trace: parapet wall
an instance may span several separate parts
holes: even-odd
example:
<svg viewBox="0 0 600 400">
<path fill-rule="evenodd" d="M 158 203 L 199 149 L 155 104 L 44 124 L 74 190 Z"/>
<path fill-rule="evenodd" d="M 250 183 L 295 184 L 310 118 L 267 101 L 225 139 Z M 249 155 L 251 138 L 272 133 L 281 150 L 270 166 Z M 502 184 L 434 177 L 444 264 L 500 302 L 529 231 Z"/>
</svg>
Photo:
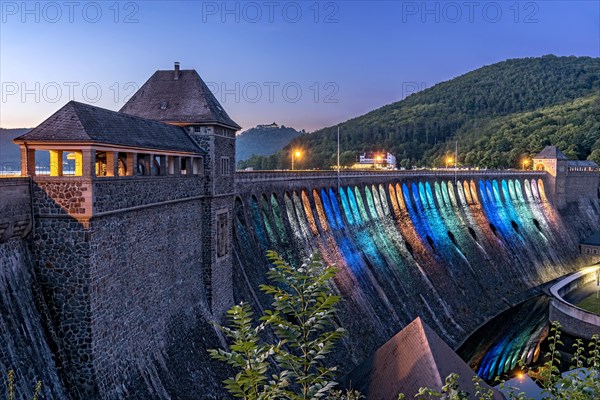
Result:
<svg viewBox="0 0 600 400">
<path fill-rule="evenodd" d="M 109 399 L 126 397 L 127 393 L 145 394 L 150 398 L 168 398 L 165 387 L 170 379 L 160 367 L 165 364 L 165 351 L 183 338 L 170 336 L 169 330 L 176 321 L 181 324 L 194 325 L 201 314 L 210 315 L 205 300 L 202 242 L 204 229 L 202 203 L 200 199 L 121 213 L 93 219 L 89 227 L 92 233 L 90 259 L 90 311 L 93 316 L 89 326 L 92 340 L 93 368 L 98 386 L 98 398 Z"/>
<path fill-rule="evenodd" d="M 28 178 L 4 178 L 0 180 L 0 243 L 5 242 L 11 238 L 24 238 L 29 234 L 32 224 L 32 214 L 30 190 L 30 183 Z"/>
<path fill-rule="evenodd" d="M 546 186 L 547 173 L 543 172 L 530 171 L 460 170 L 419 170 L 415 171 L 383 171 L 379 172 L 365 171 L 342 171 L 339 175 L 334 171 L 300 171 L 292 172 L 268 171 L 236 172 L 236 193 L 243 197 L 254 194 L 274 192 L 283 192 L 287 190 L 309 190 L 325 188 L 337 188 L 338 182 L 342 185 L 355 185 L 386 184 L 407 181 L 449 181 L 509 179 L 541 179 Z"/>
<path fill-rule="evenodd" d="M 600 266 L 587 268 L 568 277 L 555 284 L 551 289 L 552 299 L 549 312 L 551 321 L 559 321 L 564 331 L 576 337 L 591 339 L 592 335 L 600 333 L 600 315 L 589 312 L 578 307 L 566 301 L 563 297 L 574 290 L 596 280 L 597 276 L 600 272 Z"/>
<path fill-rule="evenodd" d="M 576 202 L 583 198 L 598 199 L 600 194 L 600 172 L 573 171 L 569 171 L 566 176 L 565 187 L 565 192 L 566 202 Z"/>
<path fill-rule="evenodd" d="M 176 177 L 149 177 L 87 179 L 38 177 L 33 179 L 34 191 L 35 228 L 33 239 L 35 266 L 43 295 L 51 316 L 47 323 L 59 350 L 57 355 L 59 371 L 66 381 L 73 399 L 101 398 L 106 399 L 126 398 L 132 393 L 150 398 L 167 398 L 179 379 L 166 365 L 173 362 L 194 364 L 190 354 L 197 354 L 201 336 L 188 343 L 181 344 L 182 337 L 175 332 L 193 331 L 201 321 L 205 326 L 211 315 L 211 307 L 228 308 L 233 297 L 230 261 L 230 255 L 216 259 L 213 254 L 215 247 L 215 213 L 219 210 L 231 213 L 232 197 L 213 198 L 209 194 L 209 178 L 204 176 Z M 174 353 L 170 350 L 179 346 L 186 350 Z M 218 296 L 209 293 L 213 286 Z M 212 347 L 216 346 L 213 331 Z"/>
</svg>

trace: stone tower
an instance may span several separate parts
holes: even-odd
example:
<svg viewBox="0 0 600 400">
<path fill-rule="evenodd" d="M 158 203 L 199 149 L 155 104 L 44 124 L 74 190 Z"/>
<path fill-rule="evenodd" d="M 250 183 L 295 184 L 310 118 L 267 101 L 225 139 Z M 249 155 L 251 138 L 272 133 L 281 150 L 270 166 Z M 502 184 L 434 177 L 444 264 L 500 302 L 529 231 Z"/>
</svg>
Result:
<svg viewBox="0 0 600 400">
<path fill-rule="evenodd" d="M 204 174 L 209 178 L 207 190 L 211 194 L 211 198 L 205 202 L 204 208 L 206 212 L 203 224 L 206 233 L 201 244 L 203 249 L 205 285 L 213 312 L 220 314 L 229 307 L 233 298 L 231 274 L 232 266 L 231 242 L 232 236 L 231 217 L 233 213 L 235 158 L 235 134 L 241 127 L 231 119 L 195 70 L 181 70 L 177 61 L 173 70 L 157 70 L 122 108 L 120 112 L 183 127 L 189 135 L 207 155 L 203 164 Z"/>
<path fill-rule="evenodd" d="M 180 71 L 177 65 L 173 71 L 157 71 L 119 112 L 71 101 L 26 134 L 13 140 L 21 147 L 21 173 L 31 181 L 32 225 L 31 244 L 43 303 L 48 309 L 43 322 L 50 340 L 56 348 L 57 365 L 73 399 L 122 398 L 141 382 L 151 382 L 152 392 L 166 398 L 158 371 L 189 357 L 194 346 L 186 328 L 198 326 L 199 321 L 220 319 L 233 302 L 232 279 L 231 222 L 234 194 L 235 131 L 240 127 L 230 119 L 195 71 Z M 51 164 L 49 175 L 41 175 L 34 165 L 38 152 L 49 152 Z M 193 339 L 198 342 L 207 335 L 197 334 Z"/>
<path fill-rule="evenodd" d="M 542 171 L 546 171 L 549 176 L 546 193 L 552 200 L 558 209 L 564 209 L 570 203 L 585 200 L 597 201 L 600 195 L 600 172 L 597 164 L 592 161 L 586 160 L 581 161 L 575 160 L 570 160 L 555 146 L 547 146 L 538 154 L 533 159 L 533 166 L 535 170 Z"/>
</svg>

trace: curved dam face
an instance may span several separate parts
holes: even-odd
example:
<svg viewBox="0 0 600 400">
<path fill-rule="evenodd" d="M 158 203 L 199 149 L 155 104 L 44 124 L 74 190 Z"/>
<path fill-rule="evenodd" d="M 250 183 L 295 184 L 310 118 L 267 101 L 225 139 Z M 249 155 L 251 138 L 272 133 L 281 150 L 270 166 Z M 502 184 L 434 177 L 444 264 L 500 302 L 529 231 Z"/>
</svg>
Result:
<svg viewBox="0 0 600 400">
<path fill-rule="evenodd" d="M 343 297 L 338 321 L 349 331 L 345 341 L 346 351 L 338 352 L 339 361 L 348 368 L 362 360 L 417 316 L 421 317 L 453 347 L 457 347 L 477 327 L 506 308 L 531 296 L 535 287 L 577 269 L 579 234 L 598 228 L 600 211 L 597 200 L 585 200 L 567 219 L 562 217 L 547 198 L 543 177 L 533 175 L 486 177 L 387 178 L 375 183 L 367 183 L 361 179 L 343 179 L 339 187 L 331 180 L 286 182 L 247 184 L 253 191 L 242 188 L 234 206 L 234 247 L 237 259 L 233 264 L 237 300 L 250 300 L 269 306 L 269 299 L 262 297 L 256 287 L 263 282 L 269 266 L 264 256 L 265 250 L 274 249 L 293 264 L 311 253 L 321 252 L 326 262 L 339 267 L 333 288 Z"/>
</svg>

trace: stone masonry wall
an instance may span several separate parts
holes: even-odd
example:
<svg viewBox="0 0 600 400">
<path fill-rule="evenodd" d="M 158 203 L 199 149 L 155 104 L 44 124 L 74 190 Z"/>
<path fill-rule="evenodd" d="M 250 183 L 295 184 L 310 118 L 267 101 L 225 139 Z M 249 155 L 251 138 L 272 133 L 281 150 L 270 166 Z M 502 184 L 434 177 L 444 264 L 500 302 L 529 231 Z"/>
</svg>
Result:
<svg viewBox="0 0 600 400">
<path fill-rule="evenodd" d="M 179 321 L 187 314 L 192 322 L 197 320 L 201 302 L 205 295 L 202 282 L 210 281 L 210 264 L 203 263 L 205 249 L 210 241 L 212 225 L 204 226 L 205 215 L 211 215 L 211 202 L 205 199 L 208 177 L 136 177 L 130 178 L 63 179 L 42 178 L 34 183 L 35 231 L 33 245 L 43 302 L 48 305 L 50 316 L 47 323 L 57 345 L 58 367 L 74 399 L 101 398 L 122 398 L 127 391 L 143 382 L 159 385 L 146 393 L 161 393 L 155 365 L 160 364 L 160 352 L 178 339 L 167 337 L 167 326 L 177 313 Z"/>
<path fill-rule="evenodd" d="M 78 178 L 56 178 L 44 177 L 40 178 L 36 177 L 33 184 L 33 201 L 34 211 L 35 215 L 52 216 L 60 215 L 65 216 L 69 215 L 73 217 L 78 216 L 84 217 L 90 215 L 92 211 L 91 182 L 89 179 Z"/>
<path fill-rule="evenodd" d="M 26 237 L 31 228 L 31 213 L 30 188 L 29 179 L 18 178 L 0 179 L 0 243 L 8 240 L 13 237 L 22 238 Z"/>
<path fill-rule="evenodd" d="M 569 171 L 565 183 L 565 191 L 566 203 L 579 201 L 582 198 L 598 199 L 599 191 L 598 193 L 600 182 L 600 173 L 588 172 L 575 172 Z"/>
<path fill-rule="evenodd" d="M 148 393 L 151 398 L 167 398 L 163 365 L 165 349 L 175 345 L 181 338 L 169 335 L 169 324 L 176 316 L 185 315 L 191 321 L 198 318 L 198 310 L 203 308 L 205 292 L 203 285 L 203 264 L 202 243 L 208 235 L 204 232 L 203 220 L 204 212 L 200 199 L 121 213 L 93 219 L 91 223 L 90 294 L 92 319 L 91 324 L 93 363 L 99 389 L 99 397 L 103 399 L 121 399 L 132 393 Z M 195 343 L 186 343 L 192 347 Z M 176 375 L 179 371 L 170 371 Z"/>
<path fill-rule="evenodd" d="M 93 194 L 94 200 L 94 213 L 100 213 L 174 200 L 202 196 L 208 193 L 208 178 L 204 176 L 184 176 L 178 177 L 168 176 L 154 177 L 137 177 L 99 178 L 94 180 Z"/>
<path fill-rule="evenodd" d="M 208 298 L 208 302 L 216 319 L 223 319 L 225 315 L 225 311 L 233 305 L 232 259 L 233 256 L 231 246 L 233 235 L 233 226 L 232 222 L 233 210 L 233 199 L 230 195 L 218 198 L 208 199 L 203 202 L 204 217 L 202 224 L 205 228 L 202 234 L 202 240 L 203 246 L 202 250 L 204 262 L 202 267 L 206 272 L 204 275 L 204 286 L 206 290 Z M 218 258 L 217 254 L 217 216 L 221 213 L 227 213 L 227 224 L 225 237 L 227 242 L 228 253 Z"/>
<path fill-rule="evenodd" d="M 2 384 L 6 376 L 6 372 L 11 369 L 15 372 L 16 391 L 18 398 L 29 399 L 33 398 L 33 391 L 38 380 L 43 381 L 42 392 L 42 398 L 60 400 L 66 399 L 66 394 L 63 389 L 56 368 L 52 353 L 42 326 L 40 313 L 36 306 L 36 298 L 39 290 L 36 284 L 32 264 L 32 258 L 27 242 L 19 238 L 12 238 L 0 245 L 0 371 Z M 0 393 L 5 393 L 3 385 Z"/>
<path fill-rule="evenodd" d="M 55 333 L 52 339 L 57 345 L 57 362 L 59 370 L 68 387 L 71 398 L 94 398 L 97 392 L 94 384 L 95 380 L 92 364 L 92 342 L 90 326 L 92 316 L 90 308 L 90 286 L 91 282 L 90 271 L 90 232 L 78 221 L 67 216 L 51 218 L 36 216 L 33 239 L 33 252 L 35 259 L 35 266 L 43 302 L 48 308 L 50 317 L 44 322 L 49 326 L 48 330 Z"/>
</svg>

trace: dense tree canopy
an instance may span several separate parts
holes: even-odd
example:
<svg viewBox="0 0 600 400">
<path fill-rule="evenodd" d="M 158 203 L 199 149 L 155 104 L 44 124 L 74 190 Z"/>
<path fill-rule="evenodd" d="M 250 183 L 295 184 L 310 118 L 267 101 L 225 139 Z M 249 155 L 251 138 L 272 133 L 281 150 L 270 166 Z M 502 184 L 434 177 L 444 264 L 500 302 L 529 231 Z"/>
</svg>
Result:
<svg viewBox="0 0 600 400">
<path fill-rule="evenodd" d="M 598 97 L 600 86 L 600 58 L 543 56 L 538 58 L 514 59 L 483 67 L 410 96 L 403 100 L 386 106 L 340 124 L 342 151 L 358 153 L 364 151 L 386 150 L 396 155 L 400 167 L 443 165 L 445 155 L 454 151 L 455 140 L 459 142 L 459 164 L 493 167 L 517 167 L 523 156 L 536 153 L 549 143 L 555 144 L 571 158 L 600 160 L 600 101 Z M 257 169 L 288 169 L 290 148 L 303 148 L 305 156 L 301 168 L 328 168 L 336 163 L 336 143 L 337 127 L 329 127 L 296 138 L 284 149 L 272 156 L 251 158 L 246 164 Z"/>
</svg>

